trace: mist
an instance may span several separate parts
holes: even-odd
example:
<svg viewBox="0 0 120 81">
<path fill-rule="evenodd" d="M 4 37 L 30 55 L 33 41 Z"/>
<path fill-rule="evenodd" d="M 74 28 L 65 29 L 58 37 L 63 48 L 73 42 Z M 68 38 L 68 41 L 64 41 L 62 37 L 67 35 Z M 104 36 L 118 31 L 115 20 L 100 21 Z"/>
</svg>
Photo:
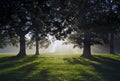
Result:
<svg viewBox="0 0 120 81">
<path fill-rule="evenodd" d="M 81 54 L 83 50 L 84 49 L 74 48 L 73 49 L 73 44 L 65 45 L 64 45 L 62 41 L 56 41 L 52 43 L 49 47 L 45 49 L 41 49 L 41 47 L 39 50 L 41 55 L 42 54 Z M 108 45 L 96 45 L 92 46 L 92 53 L 109 53 L 109 49 Z M 2 49 L 1 47 L 0 52 L 1 53 L 18 53 L 19 51 L 19 47 L 7 46 L 7 47 Z M 27 54 L 34 54 L 35 52 L 35 47 L 34 47 L 31 49 L 29 49 L 28 46 L 26 50 Z"/>
</svg>

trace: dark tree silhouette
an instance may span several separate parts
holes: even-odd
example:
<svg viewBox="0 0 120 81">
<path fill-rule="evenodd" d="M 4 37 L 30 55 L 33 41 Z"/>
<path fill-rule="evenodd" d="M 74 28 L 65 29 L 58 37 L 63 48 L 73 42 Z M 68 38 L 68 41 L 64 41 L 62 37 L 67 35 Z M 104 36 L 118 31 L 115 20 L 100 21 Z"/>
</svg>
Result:
<svg viewBox="0 0 120 81">
<path fill-rule="evenodd" d="M 0 25 L 2 25 L 2 26 L 1 30 L 4 31 L 8 31 L 13 34 L 14 34 L 13 37 L 16 35 L 19 37 L 20 49 L 20 50 L 17 56 L 23 57 L 21 56 L 26 56 L 26 48 L 25 39 L 25 35 L 29 33 L 33 28 L 32 23 L 32 12 L 34 11 L 34 7 L 36 7 L 41 8 L 42 6 L 42 9 L 47 10 L 45 7 L 43 7 L 43 4 L 46 4 L 45 2 L 47 1 L 45 0 L 41 1 L 37 0 L 36 1 L 26 0 L 22 1 L 24 0 L 12 0 L 14 1 L 7 0 L 7 2 L 3 1 L 1 1 L 1 2 L 3 9 L 0 10 L 1 11 L 2 11 L 1 15 L 2 14 L 0 21 Z M 5 21 L 3 20 L 6 19 Z M 38 5 L 40 6 L 37 6 Z"/>
<path fill-rule="evenodd" d="M 77 30 L 81 30 L 83 35 L 82 35 L 83 51 L 83 57 L 90 57 L 91 55 L 91 49 L 90 47 L 91 45 L 96 43 L 97 42 L 101 41 L 102 40 L 93 41 L 91 41 L 93 36 L 95 37 L 97 34 L 97 33 L 101 34 L 108 32 L 108 33 L 118 28 L 116 25 L 117 22 L 118 24 L 119 14 L 118 16 L 119 8 L 119 1 L 113 1 L 105 0 L 101 1 L 97 0 L 73 0 L 59 1 L 60 0 L 56 1 L 57 5 L 54 5 L 54 10 L 57 10 L 53 12 L 58 13 L 56 12 L 61 12 L 57 14 L 57 17 L 55 13 L 55 15 L 54 24 L 56 28 L 52 29 L 55 31 L 57 31 L 56 38 L 60 39 L 61 37 L 62 39 L 62 35 L 59 34 L 62 34 L 57 32 L 63 32 L 64 29 L 69 29 L 69 25 L 73 32 L 73 33 L 77 32 L 79 36 L 79 31 Z M 62 27 L 61 25 L 62 21 L 66 21 L 63 23 L 67 23 L 67 25 Z M 64 33 L 63 36 L 67 37 L 66 33 Z M 77 40 L 78 39 L 73 39 L 73 40 Z M 94 38 L 97 39 L 98 37 Z M 99 40 L 101 38 L 100 36 Z M 77 38 L 79 39 L 81 38 Z M 92 44 L 90 43 L 92 42 Z M 80 44 L 79 42 L 78 44 Z M 65 16 L 67 17 L 64 17 Z M 116 26 L 113 26 L 114 25 Z"/>
<path fill-rule="evenodd" d="M 36 44 L 36 54 L 39 54 L 38 48 L 39 50 L 38 42 L 43 38 L 47 38 L 45 37 L 49 34 L 53 36 L 57 39 L 59 40 L 63 39 L 63 40 L 68 37 L 72 34 L 77 33 L 76 35 L 82 35 L 82 37 L 79 43 L 77 41 L 78 46 L 82 45 L 81 44 L 80 42 L 82 42 L 83 48 L 83 57 L 91 57 L 91 45 L 101 42 L 102 35 L 100 34 L 107 33 L 105 32 L 111 33 L 117 29 L 118 29 L 119 25 L 120 17 L 119 18 L 120 6 L 120 1 L 118 0 L 17 0 L 9 1 L 11 0 L 7 0 L 5 1 L 1 1 L 0 3 L 0 7 L 3 9 L 0 9 L 0 26 L 1 26 L 0 30 L 0 34 L 2 34 L 6 37 L 7 37 L 9 32 L 11 37 L 11 38 L 15 36 L 17 37 L 18 35 L 20 44 L 20 50 L 18 54 L 18 56 L 26 56 L 26 48 L 25 35 L 29 33 L 31 33 L 32 37 L 31 39 L 35 38 Z M 110 42 L 111 51 L 112 53 L 114 52 L 113 41 Z M 73 40 L 78 40 L 81 38 L 78 38 L 80 37 L 72 39 Z M 111 38 L 114 38 L 113 34 L 111 34 Z M 5 41 L 4 44 L 2 45 L 5 45 Z M 78 31 L 80 30 L 81 32 Z M 2 39 L 5 37 L 1 38 Z"/>
<path fill-rule="evenodd" d="M 15 1 L 5 0 L 7 1 L 2 0 L 0 3 L 0 47 L 3 48 L 7 46 L 8 45 L 18 46 L 17 45 L 18 41 L 18 38 L 15 33 L 14 35 L 14 32 L 10 32 L 14 30 L 8 28 L 10 27 L 9 24 L 11 20 L 11 16 L 15 11 Z"/>
<path fill-rule="evenodd" d="M 49 46 L 50 42 L 48 38 L 49 29 L 47 30 L 46 30 L 49 25 L 49 21 L 48 23 L 49 19 L 50 8 L 49 3 L 44 4 L 44 3 L 39 5 L 38 3 L 35 3 L 36 7 L 33 8 L 31 15 L 32 25 L 33 29 L 31 30 L 29 34 L 30 34 L 31 39 L 28 43 L 29 46 L 31 47 L 34 43 L 34 41 L 36 45 L 35 46 L 36 48 L 35 55 L 39 55 L 39 47 L 43 48 L 44 47 L 45 47 L 45 48 Z M 44 42 L 41 41 L 44 40 Z M 42 47 L 40 46 L 44 46 Z"/>
</svg>

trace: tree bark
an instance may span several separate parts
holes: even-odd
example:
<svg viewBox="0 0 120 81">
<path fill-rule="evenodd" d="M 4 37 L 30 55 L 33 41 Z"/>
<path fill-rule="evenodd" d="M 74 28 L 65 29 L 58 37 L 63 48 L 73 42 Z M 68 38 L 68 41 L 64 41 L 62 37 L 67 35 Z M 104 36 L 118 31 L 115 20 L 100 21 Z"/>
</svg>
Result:
<svg viewBox="0 0 120 81">
<path fill-rule="evenodd" d="M 84 41 L 83 42 L 84 44 L 82 57 L 89 58 L 91 57 L 91 50 L 90 37 L 90 33 L 89 32 L 85 32 L 84 35 Z"/>
<path fill-rule="evenodd" d="M 36 41 L 35 39 L 36 43 L 36 50 L 35 55 L 39 55 L 39 42 L 38 37 L 38 33 L 36 33 Z"/>
<path fill-rule="evenodd" d="M 114 33 L 112 31 L 110 34 L 110 54 L 115 54 L 114 47 Z"/>
<path fill-rule="evenodd" d="M 25 40 L 25 36 L 26 35 L 23 34 L 19 35 L 20 39 L 19 38 L 20 46 L 19 52 L 17 56 L 19 57 L 23 57 L 26 56 L 26 51 Z"/>
</svg>

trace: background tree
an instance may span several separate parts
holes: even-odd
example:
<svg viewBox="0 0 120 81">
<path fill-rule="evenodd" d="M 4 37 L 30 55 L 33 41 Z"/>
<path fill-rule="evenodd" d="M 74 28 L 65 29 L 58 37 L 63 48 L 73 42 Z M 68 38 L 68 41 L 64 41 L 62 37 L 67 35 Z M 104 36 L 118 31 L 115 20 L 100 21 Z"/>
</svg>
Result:
<svg viewBox="0 0 120 81">
<path fill-rule="evenodd" d="M 43 2 L 39 4 L 35 2 L 34 5 L 36 5 L 36 6 L 32 8 L 31 17 L 32 19 L 31 20 L 33 29 L 31 30 L 29 34 L 30 34 L 31 40 L 28 44 L 29 45 L 30 43 L 30 46 L 33 45 L 34 41 L 36 43 L 35 47 L 36 45 L 36 50 L 35 55 L 39 55 L 39 45 L 44 47 L 40 47 L 42 48 L 45 47 L 45 48 L 49 46 L 50 44 L 50 42 L 48 38 L 48 32 L 49 30 L 46 31 L 47 26 L 49 26 L 49 22 L 48 24 L 50 10 L 49 3 L 45 2 Z M 45 41 L 42 41 L 43 40 Z"/>
<path fill-rule="evenodd" d="M 5 26 L 0 30 L 9 31 L 13 34 L 18 36 L 19 38 L 20 46 L 20 50 L 17 56 L 26 56 L 26 52 L 25 39 L 25 35 L 30 32 L 31 29 L 32 31 L 33 26 L 32 28 L 32 23 L 31 18 L 32 18 L 31 14 L 33 11 L 33 7 L 39 7 L 35 4 L 33 3 L 36 3 L 42 7 L 42 9 L 44 9 L 43 4 L 43 3 L 46 4 L 45 1 L 46 0 L 42 1 L 37 0 L 35 1 L 27 0 L 21 1 L 23 0 L 18 1 L 14 0 L 15 1 L 12 1 L 7 5 L 4 3 L 2 3 L 4 7 L 5 6 L 6 11 L 3 12 L 7 13 L 6 12 L 8 13 L 9 11 L 12 13 L 9 15 L 10 14 L 5 15 L 5 19 L 6 17 L 7 19 L 9 18 L 9 21 L 6 21 L 4 21 Z M 13 11 L 8 10 L 11 8 L 13 8 L 10 10 L 14 10 Z M 2 24 L 3 24 L 2 18 L 1 20 Z M 7 6 L 9 7 L 11 7 L 7 9 Z M 6 16 L 7 16 L 10 16 L 7 18 Z"/>
<path fill-rule="evenodd" d="M 84 46 L 83 55 L 81 56 L 88 57 L 91 55 L 90 50 L 90 45 L 91 45 L 90 43 L 92 38 L 91 34 L 93 33 L 97 33 L 96 32 L 100 34 L 107 32 L 109 33 L 109 32 L 113 31 L 118 28 L 116 25 L 116 23 L 118 23 L 117 17 L 118 19 L 118 14 L 116 12 L 118 8 L 117 6 L 119 5 L 115 4 L 114 2 L 114 6 L 116 5 L 116 8 L 113 9 L 113 4 L 111 9 L 110 7 L 109 9 L 110 5 L 109 7 L 109 1 L 97 1 L 91 0 L 87 2 L 86 1 L 86 5 L 87 3 L 89 8 L 87 8 L 85 13 L 83 14 L 84 20 L 81 21 L 78 17 L 78 21 L 80 22 L 84 22 L 81 24 L 81 23 L 79 24 L 78 22 L 78 26 L 81 26 L 79 27 L 82 31 L 83 29 L 84 35 L 84 41 L 83 39 Z M 110 2 L 113 3 L 111 0 Z M 90 10 L 87 10 L 88 9 Z M 97 37 L 96 38 L 97 40 Z"/>
<path fill-rule="evenodd" d="M 58 12 L 62 12 L 58 14 L 53 18 L 58 17 L 55 19 L 53 19 L 54 23 L 53 24 L 58 26 L 55 26 L 56 28 L 53 27 L 55 31 L 58 30 L 56 37 L 58 38 L 62 38 L 61 33 L 59 32 L 63 32 L 64 29 L 70 29 L 67 27 L 70 27 L 71 28 L 73 32 L 77 32 L 78 36 L 79 35 L 79 31 L 78 30 L 82 31 L 81 33 L 83 37 L 83 55 L 81 56 L 86 57 L 91 57 L 91 53 L 90 49 L 92 37 L 95 37 L 98 39 L 98 35 L 97 38 L 96 35 L 99 34 L 108 33 L 112 31 L 113 30 L 117 29 L 117 26 L 112 26 L 117 24 L 118 19 L 118 5 L 119 7 L 118 3 L 115 2 L 117 1 L 101 0 L 103 1 L 99 0 L 74 0 L 66 0 L 64 1 L 57 1 L 54 9 L 56 13 Z M 66 21 L 64 22 L 68 24 L 67 25 L 66 27 L 64 26 L 62 27 L 60 23 L 62 23 L 62 21 Z M 111 3 L 115 3 L 112 6 L 112 8 L 109 8 L 109 2 Z M 67 37 L 66 33 L 62 35 L 66 37 Z M 62 4 L 62 5 L 59 4 L 63 3 Z M 94 42 L 96 42 L 95 40 Z M 64 17 L 65 16 L 67 17 Z M 98 41 L 99 43 L 99 40 Z M 93 42 L 92 43 L 93 45 Z"/>
</svg>

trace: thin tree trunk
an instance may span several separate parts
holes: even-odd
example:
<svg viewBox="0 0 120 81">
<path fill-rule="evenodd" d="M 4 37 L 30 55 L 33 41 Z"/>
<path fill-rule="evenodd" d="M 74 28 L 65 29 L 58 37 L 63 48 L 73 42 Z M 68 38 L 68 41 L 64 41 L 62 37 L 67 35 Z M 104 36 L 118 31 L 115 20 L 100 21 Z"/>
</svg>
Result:
<svg viewBox="0 0 120 81">
<path fill-rule="evenodd" d="M 89 32 L 85 32 L 84 35 L 84 41 L 83 42 L 84 44 L 82 57 L 90 58 L 91 56 L 91 50 L 90 37 L 90 33 Z"/>
<path fill-rule="evenodd" d="M 20 40 L 19 38 L 20 46 L 19 52 L 17 56 L 19 57 L 23 57 L 26 56 L 26 52 L 25 39 L 25 35 L 23 34 L 21 35 L 20 36 Z"/>
<path fill-rule="evenodd" d="M 39 55 L 39 42 L 38 37 L 38 33 L 36 33 L 36 41 L 35 39 L 36 43 L 36 50 L 35 55 Z"/>
<path fill-rule="evenodd" d="M 35 55 L 39 55 L 39 47 L 38 40 L 36 40 L 36 50 Z"/>
<path fill-rule="evenodd" d="M 110 54 L 115 54 L 114 47 L 114 33 L 112 31 L 110 34 Z"/>
</svg>

